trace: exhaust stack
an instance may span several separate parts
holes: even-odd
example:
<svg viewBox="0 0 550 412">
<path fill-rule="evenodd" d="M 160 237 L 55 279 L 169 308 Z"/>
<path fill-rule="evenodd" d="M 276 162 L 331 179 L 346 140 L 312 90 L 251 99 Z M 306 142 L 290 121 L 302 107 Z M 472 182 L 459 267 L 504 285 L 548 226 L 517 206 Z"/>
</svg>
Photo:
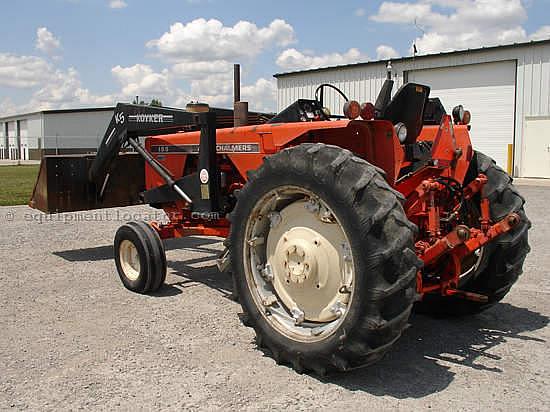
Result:
<svg viewBox="0 0 550 412">
<path fill-rule="evenodd" d="M 240 80 L 240 65 L 235 63 L 234 68 L 234 126 L 237 127 L 241 126 L 245 126 L 249 124 L 248 115 L 248 102 L 240 102 L 240 91 L 241 87 Z"/>
</svg>

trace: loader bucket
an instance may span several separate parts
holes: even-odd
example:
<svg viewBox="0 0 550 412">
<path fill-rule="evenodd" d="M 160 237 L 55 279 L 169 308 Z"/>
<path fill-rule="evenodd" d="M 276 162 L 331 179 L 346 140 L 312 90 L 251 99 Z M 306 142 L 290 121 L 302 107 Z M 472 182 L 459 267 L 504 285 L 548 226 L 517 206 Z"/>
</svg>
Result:
<svg viewBox="0 0 550 412">
<path fill-rule="evenodd" d="M 132 153 L 120 155 L 111 172 L 102 197 L 100 198 L 101 188 L 88 180 L 88 171 L 95 157 L 94 155 L 62 155 L 46 156 L 42 159 L 38 178 L 29 205 L 31 207 L 47 213 L 54 213 L 69 212 L 135 205 L 142 203 L 140 193 L 145 190 L 144 160 L 137 154 Z"/>
</svg>

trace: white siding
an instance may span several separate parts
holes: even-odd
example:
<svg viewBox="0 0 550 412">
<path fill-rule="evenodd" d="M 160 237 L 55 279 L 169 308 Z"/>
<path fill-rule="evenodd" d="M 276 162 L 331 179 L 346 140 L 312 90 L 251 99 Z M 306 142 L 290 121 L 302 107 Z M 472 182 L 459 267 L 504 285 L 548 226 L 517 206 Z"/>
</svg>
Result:
<svg viewBox="0 0 550 412">
<path fill-rule="evenodd" d="M 5 124 L 8 125 L 9 146 L 7 154 L 14 159 L 18 148 L 17 131 L 17 120 L 20 124 L 21 155 L 24 159 L 28 157 L 32 149 L 54 149 L 82 149 L 82 152 L 90 152 L 95 150 L 101 140 L 113 114 L 113 109 L 105 109 L 80 111 L 40 112 L 0 119 L 0 156 L 5 141 L 3 137 Z"/>
<path fill-rule="evenodd" d="M 11 159 L 17 159 L 17 153 L 18 147 L 16 133 L 16 121 L 9 121 L 8 124 L 8 158 Z"/>
<path fill-rule="evenodd" d="M 360 70 L 345 68 L 338 70 L 330 71 L 314 72 L 307 75 L 293 75 L 278 79 L 278 111 L 283 109 L 295 101 L 300 98 L 313 98 L 316 87 L 323 83 L 329 83 L 339 88 L 349 97 L 359 101 L 374 101 L 386 77 L 385 63 L 375 65 L 369 66 L 368 70 Z M 342 110 L 344 102 L 337 93 L 329 89 L 325 89 L 325 105 L 335 114 L 342 114 Z"/>
<path fill-rule="evenodd" d="M 79 148 L 86 149 L 96 149 L 99 145 L 107 127 L 113 115 L 113 110 L 105 110 L 107 111 L 48 113 L 44 113 L 44 148 L 75 149 Z"/>
<path fill-rule="evenodd" d="M 522 164 L 528 160 L 523 158 L 524 149 L 523 145 L 524 123 L 525 116 L 550 116 L 550 42 L 513 47 L 508 47 L 444 55 L 428 56 L 393 62 L 393 71 L 398 88 L 402 83 L 406 72 L 415 70 L 442 67 L 458 66 L 481 63 L 504 61 L 517 61 L 516 79 L 517 83 L 515 101 L 509 104 L 515 105 L 514 156 L 514 175 L 523 176 Z M 361 101 L 374 101 L 385 78 L 385 63 L 378 62 L 372 64 L 342 67 L 314 72 L 294 73 L 278 77 L 278 110 L 282 109 L 299 97 L 312 98 L 315 87 L 322 82 L 332 83 L 342 87 L 345 92 L 350 92 L 349 97 Z M 329 108 L 335 113 L 341 113 L 341 102 L 329 101 Z"/>
<path fill-rule="evenodd" d="M 4 122 L 0 122 L 0 159 L 5 159 L 7 156 L 6 148 L 5 131 L 5 124 Z"/>
<path fill-rule="evenodd" d="M 26 117 L 24 121 L 26 124 L 26 135 L 24 139 L 22 137 L 22 145 L 26 144 L 27 149 L 39 149 L 43 147 L 42 140 L 42 118 L 41 114 L 33 114 Z"/>
</svg>

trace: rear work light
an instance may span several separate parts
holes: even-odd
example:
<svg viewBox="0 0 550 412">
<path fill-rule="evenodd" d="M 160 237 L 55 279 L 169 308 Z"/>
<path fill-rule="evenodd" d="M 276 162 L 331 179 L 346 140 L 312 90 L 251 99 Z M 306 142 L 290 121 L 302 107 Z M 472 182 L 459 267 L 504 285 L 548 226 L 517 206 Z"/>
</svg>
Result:
<svg viewBox="0 0 550 412">
<path fill-rule="evenodd" d="M 470 123 L 471 119 L 471 114 L 469 111 L 465 110 L 464 109 L 462 105 L 458 105 L 453 108 L 452 112 L 453 122 L 456 124 L 468 125 Z"/>
</svg>

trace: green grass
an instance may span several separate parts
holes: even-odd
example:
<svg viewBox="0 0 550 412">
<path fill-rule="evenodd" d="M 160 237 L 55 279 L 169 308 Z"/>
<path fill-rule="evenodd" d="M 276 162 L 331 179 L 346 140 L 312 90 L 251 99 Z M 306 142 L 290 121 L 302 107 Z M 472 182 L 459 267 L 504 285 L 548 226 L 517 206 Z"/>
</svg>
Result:
<svg viewBox="0 0 550 412">
<path fill-rule="evenodd" d="M 28 204 L 36 181 L 39 169 L 39 165 L 33 165 L 7 166 L 0 166 L 0 206 L 7 206 Z"/>
</svg>

